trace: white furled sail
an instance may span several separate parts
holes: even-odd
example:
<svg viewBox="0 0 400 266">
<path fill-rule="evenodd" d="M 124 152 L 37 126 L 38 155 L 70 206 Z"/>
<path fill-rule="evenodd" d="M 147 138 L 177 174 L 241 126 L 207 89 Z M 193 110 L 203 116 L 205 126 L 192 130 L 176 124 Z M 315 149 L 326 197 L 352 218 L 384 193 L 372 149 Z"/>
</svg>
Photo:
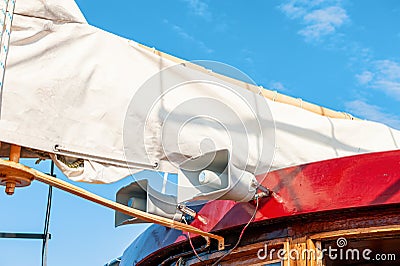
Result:
<svg viewBox="0 0 400 266">
<path fill-rule="evenodd" d="M 272 101 L 211 74 L 187 64 L 179 64 L 150 51 L 131 41 L 101 30 L 88 24 L 73 1 L 61 0 L 21 0 L 16 2 L 1 101 L 0 141 L 50 153 L 63 172 L 72 180 L 90 182 L 107 183 L 116 181 L 135 172 L 147 169 L 176 173 L 178 165 L 186 159 L 207 152 L 224 149 L 230 149 L 232 164 L 257 175 L 272 170 L 300 164 L 362 153 L 398 149 L 400 132 L 375 122 L 338 119 L 321 116 L 294 106 Z"/>
</svg>

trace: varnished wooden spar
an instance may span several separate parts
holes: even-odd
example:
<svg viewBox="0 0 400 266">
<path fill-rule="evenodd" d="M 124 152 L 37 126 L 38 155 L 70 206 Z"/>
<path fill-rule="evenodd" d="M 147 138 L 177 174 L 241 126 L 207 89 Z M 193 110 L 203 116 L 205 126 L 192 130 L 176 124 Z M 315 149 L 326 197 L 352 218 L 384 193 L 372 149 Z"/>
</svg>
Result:
<svg viewBox="0 0 400 266">
<path fill-rule="evenodd" d="M 179 64 L 183 64 L 188 67 L 208 74 L 215 77 L 251 91 L 255 93 L 259 94 L 268 99 L 278 102 L 295 106 L 308 111 L 324 116 L 341 119 L 360 120 L 347 113 L 335 111 L 315 104 L 304 101 L 299 98 L 295 98 L 273 91 L 251 84 L 213 72 L 208 71 L 207 69 L 203 67 L 162 52 L 144 45 L 138 43 L 138 46 L 161 57 Z"/>
<path fill-rule="evenodd" d="M 8 169 L 8 171 L 28 175 L 39 181 L 80 197 L 125 214 L 153 223 L 191 233 L 197 234 L 209 239 L 214 239 L 218 241 L 218 250 L 224 250 L 224 238 L 201 230 L 195 227 L 170 219 L 151 214 L 135 209 L 129 207 L 104 198 L 69 183 L 45 174 L 41 172 L 23 165 L 17 162 L 4 160 L 0 159 L 0 169 Z"/>
</svg>

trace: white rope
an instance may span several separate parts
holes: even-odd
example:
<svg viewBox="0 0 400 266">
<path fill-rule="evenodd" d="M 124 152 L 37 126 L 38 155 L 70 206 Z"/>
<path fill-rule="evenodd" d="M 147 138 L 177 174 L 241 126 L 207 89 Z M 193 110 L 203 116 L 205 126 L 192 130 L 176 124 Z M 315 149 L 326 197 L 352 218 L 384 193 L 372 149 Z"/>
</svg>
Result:
<svg viewBox="0 0 400 266">
<path fill-rule="evenodd" d="M 273 101 L 275 102 L 278 95 L 278 93 L 275 89 L 274 94 L 272 100 Z"/>
<path fill-rule="evenodd" d="M 2 31 L 1 30 L 0 40 L 2 39 L 3 31 L 5 23 L 6 12 L 7 10 L 8 0 L 2 0 L 4 1 L 0 1 L 0 8 L 1 12 L 0 17 L 0 23 Z"/>
<path fill-rule="evenodd" d="M 3 36 L 6 31 L 6 19 L 7 9 L 9 2 L 9 0 L 4 0 L 2 1 L 0 0 L 1 10 L 0 18 L 1 32 L 0 43 L 1 45 L 0 54 L 3 53 Z M 0 65 L 1 63 L 1 70 L 0 68 L 1 73 L 1 77 L 5 76 L 4 75 L 4 64 L 3 60 L 1 60 Z M 2 89 L 2 81 L 0 84 L 0 85 Z M 1 82 L 3 79 L 4 78 L 1 78 Z M 4 57 L 0 55 L 2 59 L 2 57 Z"/>
<path fill-rule="evenodd" d="M 302 98 L 297 98 L 299 101 L 299 106 L 302 110 L 303 106 L 303 102 Z"/>
<path fill-rule="evenodd" d="M 9 49 L 9 45 L 11 32 L 11 26 L 12 24 L 16 0 L 3 0 L 1 7 L 0 22 L 2 29 L 1 35 L 0 50 L 0 107 L 0 118 L 1 116 L 1 106 L 3 90 L 4 81 L 6 66 L 7 57 Z"/>
<path fill-rule="evenodd" d="M 260 85 L 260 86 L 257 87 L 259 88 L 258 95 L 263 96 L 262 91 L 263 89 L 264 91 L 264 87 Z"/>
<path fill-rule="evenodd" d="M 163 183 L 161 193 L 165 194 L 166 192 L 166 188 L 168 180 L 168 174 L 169 176 L 168 172 L 165 172 L 163 178 Z"/>
</svg>

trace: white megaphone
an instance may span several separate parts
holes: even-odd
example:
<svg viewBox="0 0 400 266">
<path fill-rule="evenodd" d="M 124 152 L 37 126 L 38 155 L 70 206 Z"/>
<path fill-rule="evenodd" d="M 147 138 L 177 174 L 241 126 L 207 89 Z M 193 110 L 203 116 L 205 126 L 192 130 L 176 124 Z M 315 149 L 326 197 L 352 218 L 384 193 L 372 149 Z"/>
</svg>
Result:
<svg viewBox="0 0 400 266">
<path fill-rule="evenodd" d="M 177 199 L 175 196 L 163 194 L 155 190 L 149 185 L 148 180 L 144 179 L 139 181 L 134 182 L 122 188 L 117 192 L 116 197 L 117 202 L 142 211 L 160 216 L 176 220 L 181 220 L 182 216 L 181 212 L 177 210 Z M 146 223 L 146 221 L 115 211 L 115 227 L 122 225 L 140 223 Z"/>
<path fill-rule="evenodd" d="M 232 165 L 230 161 L 230 155 L 228 150 L 225 149 L 213 152 L 210 152 L 198 157 L 189 159 L 179 166 L 178 177 L 178 192 L 177 197 L 178 203 L 189 201 L 212 200 L 218 199 L 223 200 L 232 200 L 240 202 L 245 202 L 254 198 L 258 184 L 253 174 L 244 170 L 241 170 Z"/>
</svg>

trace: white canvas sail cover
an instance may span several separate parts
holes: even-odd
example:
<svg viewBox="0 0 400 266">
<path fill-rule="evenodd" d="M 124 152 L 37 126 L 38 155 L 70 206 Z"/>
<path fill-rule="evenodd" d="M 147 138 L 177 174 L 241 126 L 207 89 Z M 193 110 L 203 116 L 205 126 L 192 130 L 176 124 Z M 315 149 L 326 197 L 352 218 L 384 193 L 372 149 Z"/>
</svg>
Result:
<svg viewBox="0 0 400 266">
<path fill-rule="evenodd" d="M 17 0 L 13 22 L 1 102 L 0 141 L 19 145 L 64 156 L 64 160 L 53 156 L 59 166 L 69 178 L 79 181 L 107 183 L 118 180 L 132 173 L 146 168 L 177 173 L 177 167 L 184 159 L 214 150 L 228 148 L 231 152 L 232 163 L 239 168 L 258 174 L 272 170 L 300 164 L 362 153 L 398 149 L 400 135 L 398 131 L 376 122 L 334 119 L 323 117 L 296 107 L 268 100 L 254 93 L 183 64 L 177 64 L 141 47 L 136 43 L 104 31 L 88 24 L 73 1 Z M 66 161 L 68 157 L 83 158 L 83 164 L 71 166 Z"/>
</svg>

